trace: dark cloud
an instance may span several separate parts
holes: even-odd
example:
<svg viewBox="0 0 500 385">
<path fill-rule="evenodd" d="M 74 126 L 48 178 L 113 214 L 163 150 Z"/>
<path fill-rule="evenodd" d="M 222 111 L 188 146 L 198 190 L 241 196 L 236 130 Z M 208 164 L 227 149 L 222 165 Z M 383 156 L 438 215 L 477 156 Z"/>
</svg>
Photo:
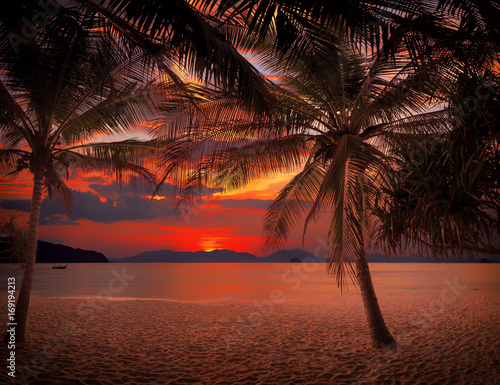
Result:
<svg viewBox="0 0 500 385">
<path fill-rule="evenodd" d="M 78 173 L 69 177 L 70 180 L 80 181 L 80 180 L 91 183 L 107 183 L 105 179 L 101 177 L 97 176 L 89 177 L 82 177 L 78 175 Z"/>
<path fill-rule="evenodd" d="M 43 225 L 69 225 L 76 226 L 80 225 L 71 217 L 70 218 L 66 212 L 65 214 L 61 214 L 49 215 L 44 217 L 40 216 L 40 224 Z"/>
<path fill-rule="evenodd" d="M 126 183 L 119 183 L 115 182 L 108 184 L 93 183 L 89 185 L 90 188 L 97 192 L 100 196 L 111 197 L 124 193 L 132 193 L 144 195 L 152 195 L 155 191 L 156 186 L 148 185 L 144 184 L 139 178 L 133 177 Z M 164 183 L 160 188 L 156 194 L 158 196 L 163 196 L 169 198 L 174 198 L 181 192 L 181 188 L 170 183 Z M 204 196 L 211 195 L 222 190 L 218 188 L 208 188 L 204 186 L 197 191 L 197 194 Z"/>
<path fill-rule="evenodd" d="M 147 186 L 142 183 L 136 183 L 132 180 L 126 184 L 124 183 L 120 184 L 116 182 L 109 184 L 100 184 L 94 183 L 89 185 L 89 187 L 100 195 L 106 197 L 115 196 L 116 194 L 131 193 L 145 195 L 152 195 L 155 190 L 155 186 Z M 175 197 L 179 190 L 176 186 L 169 184 L 165 184 L 156 195 L 169 196 Z"/>
<path fill-rule="evenodd" d="M 134 193 L 120 194 L 115 199 L 108 199 L 104 202 L 101 201 L 98 195 L 91 192 L 87 192 L 73 191 L 74 198 L 70 220 L 75 221 L 83 219 L 101 223 L 111 223 L 120 221 L 131 220 L 152 219 L 170 215 L 174 215 L 172 203 L 165 201 L 153 201 Z M 42 204 L 41 215 L 41 224 L 51 224 L 57 215 L 66 214 L 65 210 L 61 206 L 58 202 L 45 199 Z"/>
<path fill-rule="evenodd" d="M 0 201 L 0 208 L 6 209 L 9 210 L 18 210 L 22 211 L 29 212 L 31 207 L 31 201 L 29 200 L 21 200 L 17 199 L 19 200 L 4 200 Z"/>
<path fill-rule="evenodd" d="M 89 186 L 95 191 L 83 192 L 73 190 L 73 202 L 70 215 L 57 197 L 51 200 L 46 197 L 42 203 L 40 218 L 40 225 L 78 225 L 78 221 L 83 219 L 100 223 L 111 223 L 129 220 L 147 220 L 170 216 L 190 216 L 203 213 L 204 201 L 194 203 L 194 207 L 188 206 L 176 207 L 176 199 L 152 200 L 134 190 L 134 186 L 128 184 L 120 186 L 115 184 L 97 184 Z M 220 206 L 223 210 L 218 214 L 223 216 L 239 213 L 237 209 L 266 210 L 272 202 L 271 200 L 247 199 L 242 200 L 226 199 L 205 202 Z M 0 208 L 30 212 L 30 200 L 1 200 Z M 175 189 L 173 185 L 166 185 L 165 189 Z M 100 197 L 105 197 L 106 201 L 101 201 Z"/>
<path fill-rule="evenodd" d="M 133 193 L 121 194 L 112 199 L 102 202 L 97 194 L 90 192 L 83 192 L 72 190 L 73 194 L 73 203 L 71 206 L 71 216 L 57 199 L 49 200 L 47 196 L 42 203 L 40 215 L 40 224 L 45 225 L 74 224 L 81 219 L 102 223 L 110 223 L 128 220 L 135 220 L 152 219 L 167 216 L 177 215 L 174 211 L 174 205 L 171 201 L 165 200 L 158 201 L 145 198 Z M 29 212 L 30 208 L 30 200 L 2 200 L 0 203 L 0 208 L 19 210 Z"/>
</svg>

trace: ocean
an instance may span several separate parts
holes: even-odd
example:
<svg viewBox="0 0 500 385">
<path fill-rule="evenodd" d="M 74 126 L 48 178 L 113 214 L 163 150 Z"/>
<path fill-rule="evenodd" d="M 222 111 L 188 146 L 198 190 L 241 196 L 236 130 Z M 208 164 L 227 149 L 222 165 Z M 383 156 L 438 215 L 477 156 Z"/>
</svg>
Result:
<svg viewBox="0 0 500 385">
<path fill-rule="evenodd" d="M 51 264 L 37 264 L 32 296 L 46 298 L 79 298 L 102 297 L 112 300 L 137 299 L 147 300 L 152 299 L 198 303 L 215 303 L 264 301 L 279 292 L 288 302 L 311 303 L 323 303 L 348 299 L 359 294 L 359 290 L 351 284 L 342 293 L 335 281 L 326 271 L 326 263 L 278 263 L 274 264 L 240 263 L 112 263 L 106 264 L 82 263 L 69 264 L 66 270 L 53 270 Z M 380 299 L 387 296 L 439 295 L 444 288 L 459 285 L 463 293 L 486 295 L 500 292 L 500 264 L 375 263 L 370 265 L 376 292 Z M 16 277 L 16 290 L 21 287 L 22 273 L 15 264 L 1 264 L 0 269 L 0 288 L 6 294 L 8 277 Z"/>
</svg>

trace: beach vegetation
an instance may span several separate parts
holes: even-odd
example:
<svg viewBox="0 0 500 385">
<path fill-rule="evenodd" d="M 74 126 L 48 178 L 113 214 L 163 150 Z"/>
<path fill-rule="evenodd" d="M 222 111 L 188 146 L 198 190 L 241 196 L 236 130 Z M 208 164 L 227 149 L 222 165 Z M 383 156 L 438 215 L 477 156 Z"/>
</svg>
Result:
<svg viewBox="0 0 500 385">
<path fill-rule="evenodd" d="M 17 7 L 15 14 L 2 14 L 0 21 L 0 130 L 2 141 L 0 160 L 2 167 L 11 179 L 22 173 L 30 173 L 33 179 L 33 188 L 27 235 L 27 245 L 25 253 L 23 278 L 16 306 L 16 338 L 18 343 L 24 342 L 27 317 L 35 266 L 41 205 L 45 194 L 50 198 L 55 194 L 71 210 L 72 193 L 67 181 L 71 170 L 79 170 L 84 174 L 108 174 L 120 181 L 136 174 L 151 183 L 155 181 L 154 175 L 141 163 L 151 157 L 157 142 L 129 138 L 117 140 L 109 135 L 126 135 L 140 122 L 151 117 L 156 108 L 159 92 L 154 81 L 154 67 L 143 65 L 149 60 L 143 51 L 122 44 L 114 37 L 100 33 L 91 14 L 77 12 L 61 7 L 45 26 L 24 37 L 24 44 L 12 45 L 9 38 L 19 26 L 18 20 L 31 20 L 37 9 L 27 2 Z"/>
<path fill-rule="evenodd" d="M 486 30 L 492 22 L 487 15 L 493 4 L 470 4 L 469 9 L 455 2 L 429 4 L 399 1 L 385 7 L 375 1 L 362 10 L 352 4 L 333 10 L 324 2 L 310 4 L 257 1 L 235 7 L 234 13 L 261 43 L 254 55 L 261 60 L 259 66 L 273 74 L 281 74 L 274 84 L 268 84 L 274 109 L 268 114 L 258 114 L 239 105 L 233 96 L 209 89 L 196 110 L 184 112 L 194 119 L 187 130 L 176 122 L 169 122 L 161 129 L 176 141 L 164 153 L 161 160 L 164 171 L 160 180 L 174 180 L 185 188 L 186 196 L 192 197 L 197 188 L 208 185 L 223 188 L 226 192 L 241 188 L 256 180 L 286 173 L 296 174 L 278 194 L 264 218 L 264 230 L 267 246 L 278 247 L 283 246 L 289 232 L 302 220 L 304 237 L 309 224 L 322 220 L 328 220 L 328 269 L 343 289 L 349 277 L 360 287 L 373 344 L 378 347 L 394 344 L 394 339 L 386 326 L 378 304 L 366 259 L 366 247 L 376 239 L 372 236 L 381 224 L 375 220 L 380 211 L 381 191 L 390 178 L 405 172 L 400 161 L 405 142 L 414 145 L 428 139 L 437 148 L 442 137 L 452 135 L 453 110 L 446 87 L 457 87 L 460 80 L 455 61 L 477 68 L 479 58 L 492 53 L 490 41 L 495 33 Z M 465 35 L 470 40 L 479 33 L 483 37 L 475 44 L 463 48 L 459 42 Z M 485 19 L 477 20 L 470 15 L 476 11 L 485 13 Z M 386 232 L 378 239 L 380 247 L 386 239 Z M 414 212 L 407 220 L 417 220 L 419 214 Z M 456 25 L 454 18 L 459 16 L 464 23 Z M 435 207 L 440 204 L 430 196 Z"/>
</svg>

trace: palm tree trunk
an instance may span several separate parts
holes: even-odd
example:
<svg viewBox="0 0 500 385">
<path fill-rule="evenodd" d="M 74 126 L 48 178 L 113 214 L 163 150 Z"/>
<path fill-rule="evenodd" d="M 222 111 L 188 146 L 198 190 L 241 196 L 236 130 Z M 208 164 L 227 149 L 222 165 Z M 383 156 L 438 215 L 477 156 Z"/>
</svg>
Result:
<svg viewBox="0 0 500 385">
<path fill-rule="evenodd" d="M 25 340 L 25 335 L 27 318 L 34 275 L 37 248 L 38 244 L 38 230 L 40 211 L 43 192 L 43 172 L 37 171 L 34 175 L 34 184 L 31 204 L 29 224 L 27 252 L 22 282 L 16 306 L 15 321 L 17 323 L 16 330 L 16 343 L 23 343 Z"/>
<path fill-rule="evenodd" d="M 356 276 L 359 284 L 369 329 L 374 347 L 379 348 L 390 346 L 396 344 L 395 340 L 389 331 L 386 325 L 380 309 L 374 288 L 365 252 L 361 223 L 358 219 L 352 218 L 356 229 L 360 238 L 360 243 L 362 247 L 355 256 Z"/>
</svg>

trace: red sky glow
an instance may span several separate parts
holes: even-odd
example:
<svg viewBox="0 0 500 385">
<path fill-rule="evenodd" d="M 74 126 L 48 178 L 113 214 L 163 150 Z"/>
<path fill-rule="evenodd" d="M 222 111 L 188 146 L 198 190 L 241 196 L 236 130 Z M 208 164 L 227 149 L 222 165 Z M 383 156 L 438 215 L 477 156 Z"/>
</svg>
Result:
<svg viewBox="0 0 500 385">
<path fill-rule="evenodd" d="M 260 256 L 268 255 L 275 250 L 263 249 L 262 219 L 274 196 L 292 175 L 285 175 L 253 184 L 243 191 L 237 191 L 222 195 L 215 191 L 194 206 L 182 206 L 176 209 L 176 200 L 169 184 L 159 195 L 165 199 L 151 199 L 152 189 L 144 187 L 139 183 L 118 185 L 108 176 L 94 173 L 89 175 L 70 175 L 68 185 L 73 191 L 74 199 L 70 216 L 56 195 L 50 200 L 45 195 L 41 212 L 39 232 L 40 239 L 79 248 L 95 250 L 111 258 L 127 257 L 147 251 L 164 249 L 191 251 L 221 249 L 229 249 L 240 252 L 247 252 Z M 0 181 L 0 215 L 15 213 L 20 215 L 19 223 L 26 225 L 28 220 L 32 185 L 31 173 L 24 171 L 14 180 L 3 177 Z M 318 236 L 324 237 L 327 231 L 325 225 L 310 228 L 304 248 L 311 252 L 318 248 Z M 285 249 L 301 247 L 301 228 L 297 228 L 291 235 Z"/>
</svg>

